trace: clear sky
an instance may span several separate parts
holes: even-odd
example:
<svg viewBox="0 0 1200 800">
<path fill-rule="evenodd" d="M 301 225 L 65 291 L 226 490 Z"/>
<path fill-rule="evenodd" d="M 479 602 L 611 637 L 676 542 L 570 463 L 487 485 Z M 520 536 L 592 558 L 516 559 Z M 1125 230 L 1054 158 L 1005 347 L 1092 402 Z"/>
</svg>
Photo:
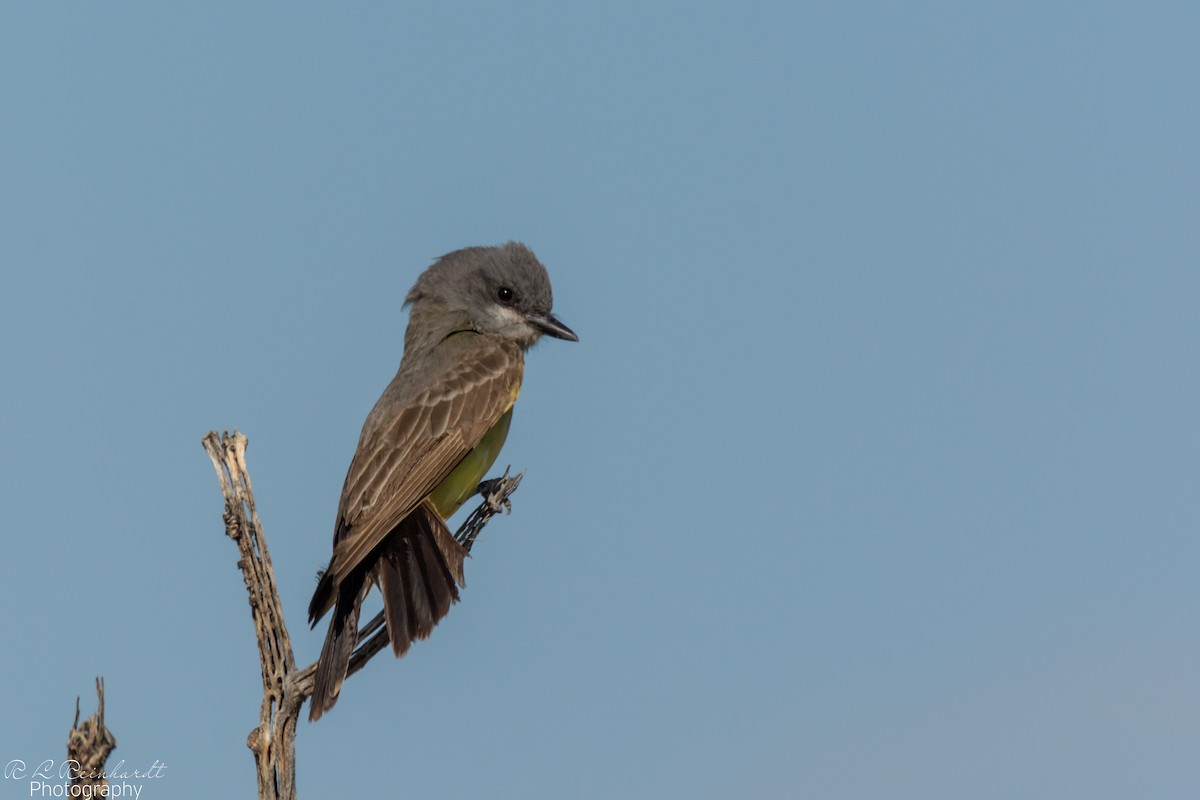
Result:
<svg viewBox="0 0 1200 800">
<path fill-rule="evenodd" d="M 462 246 L 522 240 L 549 266 L 559 315 L 582 339 L 536 347 L 501 464 L 527 470 L 512 516 L 494 520 L 473 551 L 462 604 L 402 661 L 383 655 L 349 682 L 336 709 L 298 734 L 301 797 L 592 798 L 1195 798 L 1200 790 L 1200 508 L 1197 476 L 1200 400 L 1200 14 L 1193 3 L 87 3 L 11 2 L 0 8 L 1 464 L 6 533 L 2 575 L 0 761 L 61 758 L 77 694 L 91 709 L 93 676 L 106 676 L 116 762 L 168 765 L 142 798 L 249 797 L 255 783 L 245 737 L 257 719 L 261 685 L 246 600 L 202 434 L 236 426 L 250 437 L 249 464 L 299 660 L 315 659 L 323 634 L 304 625 L 316 570 L 327 562 L 338 495 L 363 419 L 400 361 L 405 291 L 434 257 Z M 28 782 L 0 779 L 0 797 L 29 797 Z"/>
</svg>

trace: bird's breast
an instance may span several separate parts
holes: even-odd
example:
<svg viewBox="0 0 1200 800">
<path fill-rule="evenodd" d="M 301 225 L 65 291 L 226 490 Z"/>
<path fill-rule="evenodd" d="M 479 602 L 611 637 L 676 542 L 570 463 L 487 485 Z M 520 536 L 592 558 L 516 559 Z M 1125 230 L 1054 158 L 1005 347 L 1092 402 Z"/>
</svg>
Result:
<svg viewBox="0 0 1200 800">
<path fill-rule="evenodd" d="M 512 416 L 512 404 L 484 435 L 477 446 L 466 455 L 443 481 L 428 496 L 441 518 L 448 519 L 474 493 L 497 457 L 506 439 Z M 519 383 L 512 394 L 514 402 L 519 391 Z"/>
</svg>

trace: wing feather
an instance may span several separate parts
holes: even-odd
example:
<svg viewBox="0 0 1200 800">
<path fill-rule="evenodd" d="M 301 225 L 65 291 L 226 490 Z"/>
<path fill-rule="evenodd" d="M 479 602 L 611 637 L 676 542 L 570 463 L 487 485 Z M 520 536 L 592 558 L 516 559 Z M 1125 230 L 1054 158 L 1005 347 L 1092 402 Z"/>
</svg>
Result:
<svg viewBox="0 0 1200 800">
<path fill-rule="evenodd" d="M 456 335 L 461 341 L 446 340 L 426 356 L 404 364 L 368 418 L 343 489 L 335 535 L 334 553 L 328 570 L 335 586 L 368 558 L 392 530 L 438 486 L 512 405 L 520 386 L 524 359 L 517 345 L 497 337 L 474 334 Z"/>
</svg>

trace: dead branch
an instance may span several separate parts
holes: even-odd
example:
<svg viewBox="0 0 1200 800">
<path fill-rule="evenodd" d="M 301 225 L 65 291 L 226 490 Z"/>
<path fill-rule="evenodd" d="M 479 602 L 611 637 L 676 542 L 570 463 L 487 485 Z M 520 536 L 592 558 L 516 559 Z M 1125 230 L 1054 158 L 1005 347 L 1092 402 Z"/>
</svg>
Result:
<svg viewBox="0 0 1200 800">
<path fill-rule="evenodd" d="M 98 711 L 80 724 L 80 701 L 77 696 L 74 722 L 69 734 L 67 745 L 67 761 L 71 766 L 70 781 L 74 797 L 103 797 L 102 789 L 108 782 L 104 776 L 107 758 L 116 745 L 116 738 L 107 728 L 104 722 L 105 697 L 103 677 L 95 679 L 98 698 Z"/>
<path fill-rule="evenodd" d="M 259 650 L 264 691 L 259 724 L 249 735 L 246 743 L 255 755 L 260 800 L 295 800 L 295 734 L 301 706 L 312 693 L 316 663 L 298 671 L 282 610 L 265 536 L 257 513 L 245 459 L 246 437 L 235 430 L 233 434 L 209 432 L 202 441 L 214 465 L 225 501 L 224 523 L 227 535 L 239 546 L 239 565 L 247 589 Z M 461 526 L 455 537 L 468 552 L 485 524 L 502 509 L 510 510 L 509 497 L 519 485 L 522 474 L 509 477 L 507 469 L 502 477 L 480 484 L 483 501 Z M 382 611 L 358 632 L 359 645 L 351 656 L 347 678 L 354 674 L 389 643 Z"/>
<path fill-rule="evenodd" d="M 259 800 L 295 800 L 295 756 L 294 740 L 298 715 L 305 696 L 289 689 L 288 677 L 297 671 L 294 654 L 285 622 L 271 561 L 256 508 L 245 459 L 246 437 L 236 431 L 231 435 L 211 432 L 202 440 L 217 473 L 225 503 L 224 521 L 226 533 L 237 545 L 240 557 L 238 562 L 247 590 L 259 651 L 263 690 L 259 724 L 248 736 L 247 743 L 256 758 Z"/>
</svg>

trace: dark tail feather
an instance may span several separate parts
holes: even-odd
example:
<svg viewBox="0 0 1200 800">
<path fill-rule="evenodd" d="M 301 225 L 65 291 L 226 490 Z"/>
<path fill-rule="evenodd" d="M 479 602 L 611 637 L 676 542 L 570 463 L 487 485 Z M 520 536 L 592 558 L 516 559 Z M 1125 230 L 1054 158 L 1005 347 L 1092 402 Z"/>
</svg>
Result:
<svg viewBox="0 0 1200 800">
<path fill-rule="evenodd" d="M 429 636 L 437 622 L 447 614 L 452 604 L 458 600 L 458 586 L 463 585 L 463 561 L 465 554 L 439 516 L 426 504 L 422 504 L 399 525 L 385 543 L 385 553 L 378 563 L 377 576 L 383 597 L 389 635 L 396 656 L 404 655 L 414 639 L 423 639 Z"/>
<path fill-rule="evenodd" d="M 335 704 L 347 673 L 350 657 L 357 643 L 358 625 L 362 595 L 363 581 L 349 578 L 339 586 L 333 615 L 316 669 L 313 692 L 310 702 L 309 720 L 314 722 Z"/>
<path fill-rule="evenodd" d="M 458 599 L 458 587 L 464 585 L 463 567 L 466 551 L 455 540 L 443 521 L 428 503 L 423 503 L 391 531 L 375 552 L 377 556 L 370 568 L 381 591 L 388 632 L 395 654 L 400 657 L 408 650 L 413 640 L 426 638 Z M 334 612 L 317 666 L 309 717 L 314 722 L 335 704 L 348 670 L 349 660 L 356 645 L 361 601 L 366 587 L 366 577 L 356 569 L 336 588 L 327 569 L 321 576 L 309 608 L 310 623 L 314 624 L 332 604 Z"/>
<path fill-rule="evenodd" d="M 396 546 L 387 548 L 378 566 L 378 579 L 381 591 L 387 628 L 397 658 L 406 652 L 413 637 L 405 610 L 408 606 L 407 598 L 412 588 L 407 583 L 403 560 L 407 550 L 406 543 L 402 541 Z"/>
<path fill-rule="evenodd" d="M 335 598 L 335 588 L 331 575 L 331 568 L 325 568 L 318 573 L 318 585 L 310 602 L 308 613 L 308 619 L 311 627 L 315 628 L 318 621 L 333 605 Z"/>
</svg>

